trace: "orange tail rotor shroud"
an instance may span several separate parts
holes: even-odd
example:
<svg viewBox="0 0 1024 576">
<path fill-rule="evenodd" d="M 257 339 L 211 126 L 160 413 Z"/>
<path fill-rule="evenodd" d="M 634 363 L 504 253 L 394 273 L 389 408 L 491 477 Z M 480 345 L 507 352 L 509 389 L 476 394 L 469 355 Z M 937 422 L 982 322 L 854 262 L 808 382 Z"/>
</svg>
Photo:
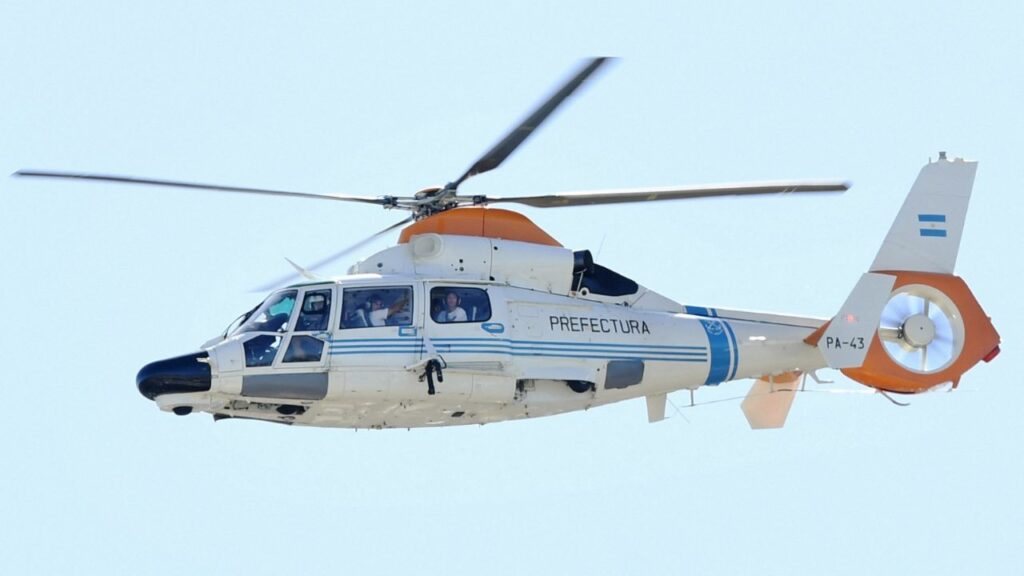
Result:
<svg viewBox="0 0 1024 576">
<path fill-rule="evenodd" d="M 955 305 L 960 312 L 964 327 L 964 342 L 959 356 L 945 369 L 932 373 L 921 373 L 909 370 L 896 363 L 886 352 L 876 331 L 863 365 L 857 368 L 848 368 L 840 370 L 847 376 L 859 382 L 882 390 L 900 393 L 919 393 L 949 382 L 955 387 L 959 382 L 961 376 L 981 360 L 991 360 L 998 351 L 1000 337 L 968 286 L 960 277 L 942 274 L 899 271 L 879 271 L 878 273 L 896 276 L 894 291 L 898 291 L 901 287 L 916 284 L 930 286 L 945 294 Z"/>
</svg>

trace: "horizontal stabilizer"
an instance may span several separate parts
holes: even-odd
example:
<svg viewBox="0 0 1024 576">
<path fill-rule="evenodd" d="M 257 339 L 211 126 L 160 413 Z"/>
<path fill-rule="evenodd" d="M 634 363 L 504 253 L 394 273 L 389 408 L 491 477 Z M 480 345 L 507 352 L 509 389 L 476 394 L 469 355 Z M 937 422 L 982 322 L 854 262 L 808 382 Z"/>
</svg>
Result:
<svg viewBox="0 0 1024 576">
<path fill-rule="evenodd" d="M 740 405 L 752 429 L 762 429 L 783 428 L 798 388 L 798 381 L 802 375 L 799 371 L 776 376 L 763 376 L 754 383 L 748 394 Z"/>
</svg>

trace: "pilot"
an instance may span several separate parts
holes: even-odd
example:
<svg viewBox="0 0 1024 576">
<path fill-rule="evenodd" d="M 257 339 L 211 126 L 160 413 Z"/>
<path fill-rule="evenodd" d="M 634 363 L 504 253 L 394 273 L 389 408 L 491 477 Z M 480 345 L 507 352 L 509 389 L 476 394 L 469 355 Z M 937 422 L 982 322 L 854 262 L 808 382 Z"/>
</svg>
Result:
<svg viewBox="0 0 1024 576">
<path fill-rule="evenodd" d="M 298 324 L 295 329 L 297 331 L 306 331 L 323 330 L 326 328 L 327 320 L 326 316 L 327 308 L 327 302 L 326 298 L 319 294 L 311 294 L 306 296 L 304 303 L 303 309 L 299 317 Z"/>
<path fill-rule="evenodd" d="M 469 320 L 464 309 L 460 307 L 461 299 L 455 291 L 448 291 L 444 300 L 445 307 L 437 315 L 435 320 L 440 323 L 446 323 L 465 322 Z"/>
</svg>

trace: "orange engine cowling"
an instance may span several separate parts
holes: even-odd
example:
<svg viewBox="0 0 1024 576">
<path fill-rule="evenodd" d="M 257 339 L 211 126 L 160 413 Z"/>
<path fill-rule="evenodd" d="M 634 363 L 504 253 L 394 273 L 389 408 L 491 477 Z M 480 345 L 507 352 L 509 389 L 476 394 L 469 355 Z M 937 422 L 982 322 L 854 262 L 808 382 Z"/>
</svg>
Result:
<svg viewBox="0 0 1024 576">
<path fill-rule="evenodd" d="M 856 368 L 845 368 L 841 370 L 847 376 L 863 384 L 886 391 L 901 393 L 918 393 L 949 383 L 956 387 L 962 375 L 981 360 L 989 361 L 998 354 L 1000 339 L 990 320 L 964 281 L 959 277 L 945 274 L 899 271 L 892 272 L 878 271 L 896 277 L 891 296 L 882 313 L 881 320 L 862 365 Z"/>
</svg>

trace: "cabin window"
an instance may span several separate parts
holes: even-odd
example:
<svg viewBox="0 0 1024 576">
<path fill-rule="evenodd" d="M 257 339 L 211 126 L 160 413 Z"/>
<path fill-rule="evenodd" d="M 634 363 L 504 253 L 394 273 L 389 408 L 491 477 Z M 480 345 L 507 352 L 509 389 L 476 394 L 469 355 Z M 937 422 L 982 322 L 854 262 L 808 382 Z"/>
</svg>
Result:
<svg viewBox="0 0 1024 576">
<path fill-rule="evenodd" d="M 235 333 L 258 332 L 285 332 L 288 327 L 288 323 L 292 313 L 297 296 L 296 289 L 274 294 L 263 303 Z"/>
<path fill-rule="evenodd" d="M 306 292 L 296 325 L 295 331 L 299 332 L 306 331 L 324 331 L 328 329 L 331 300 L 331 289 L 326 289 Z"/>
<path fill-rule="evenodd" d="M 413 309 L 412 286 L 401 287 L 380 287 L 345 289 L 343 293 L 341 324 L 342 329 L 394 326 L 408 326 L 412 324 Z"/>
<path fill-rule="evenodd" d="M 488 294 L 486 290 L 475 288 L 440 286 L 432 289 L 430 294 L 431 310 L 431 317 L 438 323 L 452 323 L 485 322 L 491 318 L 491 308 Z"/>
</svg>

